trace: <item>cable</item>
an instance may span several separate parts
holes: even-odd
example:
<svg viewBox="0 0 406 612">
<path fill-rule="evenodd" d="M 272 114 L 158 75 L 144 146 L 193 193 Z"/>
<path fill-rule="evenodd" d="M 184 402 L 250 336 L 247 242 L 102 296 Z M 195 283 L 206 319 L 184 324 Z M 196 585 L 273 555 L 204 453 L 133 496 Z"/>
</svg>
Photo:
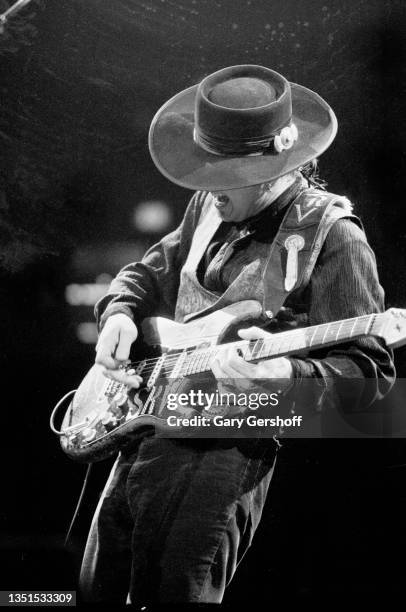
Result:
<svg viewBox="0 0 406 612">
<path fill-rule="evenodd" d="M 92 464 L 88 464 L 84 480 L 75 510 L 66 535 L 64 542 L 64 547 L 66 548 L 75 522 L 79 512 L 82 501 L 87 485 L 89 477 L 91 472 Z"/>
<path fill-rule="evenodd" d="M 56 414 L 58 410 L 62 404 L 67 398 L 76 393 L 77 389 L 74 389 L 65 394 L 57 403 L 54 407 L 51 414 L 50 418 L 49 423 L 51 429 L 56 435 L 60 436 L 64 436 L 70 428 L 66 428 L 62 431 L 56 429 L 54 423 Z M 78 428 L 78 425 L 74 426 Z"/>
</svg>

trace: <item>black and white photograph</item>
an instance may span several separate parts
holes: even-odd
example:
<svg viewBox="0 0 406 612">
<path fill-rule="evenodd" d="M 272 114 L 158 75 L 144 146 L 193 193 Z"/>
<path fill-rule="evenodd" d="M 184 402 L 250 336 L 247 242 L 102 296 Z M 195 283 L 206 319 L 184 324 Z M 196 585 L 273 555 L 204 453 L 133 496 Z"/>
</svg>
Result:
<svg viewBox="0 0 406 612">
<path fill-rule="evenodd" d="M 405 604 L 406 496 L 406 291 L 405 160 L 406 4 L 397 0 L 0 0 L 0 321 L 2 472 L 0 519 L 0 607 L 66 607 L 146 610 L 270 609 L 274 606 L 388 606 Z"/>
</svg>

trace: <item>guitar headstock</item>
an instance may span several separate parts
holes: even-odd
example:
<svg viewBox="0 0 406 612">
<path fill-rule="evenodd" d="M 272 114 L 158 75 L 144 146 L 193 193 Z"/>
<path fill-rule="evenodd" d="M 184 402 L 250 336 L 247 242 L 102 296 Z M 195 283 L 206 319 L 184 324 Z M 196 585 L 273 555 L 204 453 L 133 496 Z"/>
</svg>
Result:
<svg viewBox="0 0 406 612">
<path fill-rule="evenodd" d="M 380 335 L 384 338 L 387 345 L 392 348 L 396 348 L 405 344 L 406 344 L 406 309 L 395 308 L 391 308 L 379 316 L 383 322 L 381 334 Z"/>
</svg>

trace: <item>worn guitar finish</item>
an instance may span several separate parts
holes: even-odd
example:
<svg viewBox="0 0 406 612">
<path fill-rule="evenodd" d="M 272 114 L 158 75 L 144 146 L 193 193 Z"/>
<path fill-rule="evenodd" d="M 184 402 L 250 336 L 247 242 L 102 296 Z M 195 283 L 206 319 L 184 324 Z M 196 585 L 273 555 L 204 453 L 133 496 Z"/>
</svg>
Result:
<svg viewBox="0 0 406 612">
<path fill-rule="evenodd" d="M 209 377 L 210 363 L 220 349 L 219 344 L 227 340 L 232 331 L 254 323 L 261 315 L 261 307 L 258 302 L 250 300 L 237 303 L 186 324 L 180 324 L 160 317 L 145 319 L 142 325 L 142 337 L 144 345 L 143 359 L 131 363 L 130 367 L 144 379 L 141 389 L 134 390 L 121 383 L 108 379 L 103 375 L 101 366 L 95 365 L 91 368 L 77 390 L 63 420 L 60 434 L 62 448 L 72 458 L 80 461 L 93 462 L 106 458 L 127 445 L 152 426 L 173 431 L 175 427 L 166 425 L 169 415 L 188 416 L 199 413 L 204 409 L 192 408 L 171 410 L 167 408 L 168 393 L 181 393 L 187 388 L 200 388 L 196 378 L 205 373 Z M 369 315 L 273 334 L 269 338 L 249 341 L 241 340 L 230 343 L 240 350 L 245 360 L 256 362 L 265 359 L 299 353 L 370 335 L 384 339 L 388 346 L 398 346 L 406 341 L 406 310 L 390 309 L 386 313 Z"/>
</svg>

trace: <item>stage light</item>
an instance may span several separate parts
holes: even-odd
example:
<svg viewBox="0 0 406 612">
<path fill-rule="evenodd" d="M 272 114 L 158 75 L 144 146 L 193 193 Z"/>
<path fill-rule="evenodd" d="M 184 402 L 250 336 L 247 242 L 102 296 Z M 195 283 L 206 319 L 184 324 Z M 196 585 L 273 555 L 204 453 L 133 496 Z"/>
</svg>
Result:
<svg viewBox="0 0 406 612">
<path fill-rule="evenodd" d="M 109 275 L 107 282 L 85 283 L 80 284 L 78 283 L 73 283 L 66 286 L 65 291 L 65 301 L 72 306 L 94 306 L 99 299 L 107 293 L 110 283 L 111 278 Z M 105 277 L 104 280 L 107 280 Z"/>
<path fill-rule="evenodd" d="M 142 232 L 151 234 L 162 233 L 166 232 L 170 227 L 172 220 L 172 213 L 170 207 L 166 202 L 159 200 L 147 200 L 139 203 L 135 206 L 133 214 L 133 223 L 136 228 Z"/>
<path fill-rule="evenodd" d="M 98 284 L 105 285 L 109 285 L 113 279 L 113 278 L 110 274 L 106 273 L 102 273 L 98 275 L 95 280 L 97 285 Z"/>
<path fill-rule="evenodd" d="M 78 324 L 76 329 L 76 333 L 77 337 L 82 343 L 87 344 L 96 344 L 98 336 L 96 323 L 92 322 L 83 322 Z"/>
</svg>

